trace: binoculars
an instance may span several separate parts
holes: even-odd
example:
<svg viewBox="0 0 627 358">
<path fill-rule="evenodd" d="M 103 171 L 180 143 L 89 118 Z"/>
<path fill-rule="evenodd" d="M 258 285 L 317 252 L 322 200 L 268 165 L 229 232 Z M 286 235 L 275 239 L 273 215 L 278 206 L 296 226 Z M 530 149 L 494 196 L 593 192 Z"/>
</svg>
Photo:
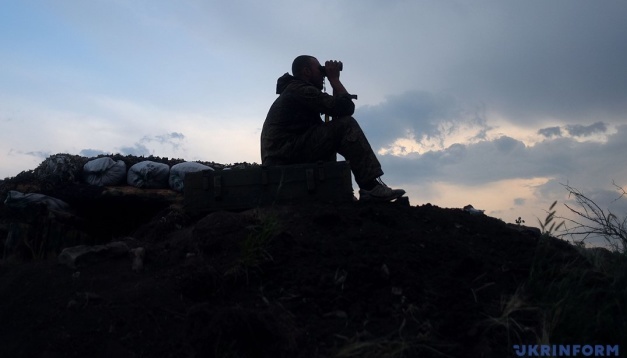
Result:
<svg viewBox="0 0 627 358">
<path fill-rule="evenodd" d="M 325 66 L 320 66 L 320 70 L 322 74 L 326 77 L 327 76 L 326 71 L 326 70 Z M 341 71 L 343 70 L 343 66 L 342 62 L 339 62 L 338 65 L 339 71 Z"/>
</svg>

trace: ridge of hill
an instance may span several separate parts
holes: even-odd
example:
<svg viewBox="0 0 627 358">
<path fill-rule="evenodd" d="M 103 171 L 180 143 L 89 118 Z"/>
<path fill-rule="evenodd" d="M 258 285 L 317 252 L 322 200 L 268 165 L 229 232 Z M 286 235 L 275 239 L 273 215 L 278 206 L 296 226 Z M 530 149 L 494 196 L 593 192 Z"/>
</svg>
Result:
<svg viewBox="0 0 627 358">
<path fill-rule="evenodd" d="M 71 267 L 59 264 L 57 257 L 26 250 L 21 259 L 5 258 L 0 265 L 0 316 L 1 356 L 22 357 L 470 357 L 516 357 L 514 345 L 561 344 L 626 346 L 625 291 L 624 259 L 606 251 L 604 260 L 564 241 L 484 215 L 472 215 L 462 209 L 442 208 L 429 204 L 410 206 L 394 203 L 297 204 L 259 208 L 238 213 L 221 211 L 195 217 L 189 216 L 175 197 L 124 192 L 103 197 L 103 189 L 73 182 L 43 183 L 25 175 L 0 182 L 0 193 L 19 188 L 63 198 L 75 208 L 77 219 L 63 221 L 65 233 L 82 232 L 72 238 L 79 241 L 89 237 L 90 244 L 122 243 L 130 254 L 91 256 Z M 0 210 L 0 238 L 7 238 L 12 223 L 29 221 L 36 226 L 37 212 L 14 214 L 2 206 Z M 143 253 L 140 267 L 134 255 L 139 247 Z"/>
</svg>

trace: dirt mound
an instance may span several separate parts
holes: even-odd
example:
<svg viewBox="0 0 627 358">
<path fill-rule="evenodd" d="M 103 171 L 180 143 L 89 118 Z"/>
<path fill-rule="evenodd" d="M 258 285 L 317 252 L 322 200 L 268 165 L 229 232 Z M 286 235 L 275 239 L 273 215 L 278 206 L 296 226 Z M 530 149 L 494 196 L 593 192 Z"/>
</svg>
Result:
<svg viewBox="0 0 627 358">
<path fill-rule="evenodd" d="M 142 270 L 134 270 L 132 255 L 88 261 L 75 269 L 58 264 L 54 255 L 33 260 L 4 260 L 0 268 L 0 335 L 5 338 L 0 346 L 0 356 L 21 357 L 444 357 L 514 357 L 513 344 L 537 344 L 545 341 L 542 334 L 559 332 L 548 324 L 542 304 L 554 302 L 537 295 L 536 287 L 560 280 L 564 268 L 595 272 L 572 245 L 483 215 L 472 215 L 461 209 L 446 209 L 428 204 L 416 206 L 388 203 L 307 204 L 261 208 L 238 213 L 216 212 L 198 217 L 188 216 L 178 202 L 129 194 L 103 199 L 98 191 L 75 183 L 50 190 L 81 209 L 82 229 L 95 245 L 119 240 L 130 248 L 144 248 Z M 609 312 L 617 321 L 612 327 L 583 329 L 586 335 L 566 337 L 569 344 L 616 344 L 625 328 L 622 311 Z M 601 287 L 607 283 L 607 276 L 593 274 L 580 276 L 581 284 Z M 102 222 L 118 229 L 106 231 Z M 604 290 L 594 300 L 611 294 Z"/>
</svg>

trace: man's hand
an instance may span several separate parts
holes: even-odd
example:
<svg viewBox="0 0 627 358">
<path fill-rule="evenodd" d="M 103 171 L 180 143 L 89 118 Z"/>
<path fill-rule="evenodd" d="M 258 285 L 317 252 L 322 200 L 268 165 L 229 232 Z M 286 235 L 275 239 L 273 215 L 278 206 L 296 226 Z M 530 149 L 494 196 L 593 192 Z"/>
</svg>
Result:
<svg viewBox="0 0 627 358">
<path fill-rule="evenodd" d="M 330 82 L 333 79 L 339 79 L 340 73 L 340 69 L 342 65 L 343 64 L 339 61 L 331 60 L 325 62 L 325 69 L 326 75 Z"/>
<path fill-rule="evenodd" d="M 342 64 L 340 61 L 331 60 L 325 62 L 325 66 L 326 76 L 329 82 L 333 89 L 333 95 L 348 93 L 344 86 L 340 81 L 339 76 L 340 78 L 340 68 Z"/>
</svg>

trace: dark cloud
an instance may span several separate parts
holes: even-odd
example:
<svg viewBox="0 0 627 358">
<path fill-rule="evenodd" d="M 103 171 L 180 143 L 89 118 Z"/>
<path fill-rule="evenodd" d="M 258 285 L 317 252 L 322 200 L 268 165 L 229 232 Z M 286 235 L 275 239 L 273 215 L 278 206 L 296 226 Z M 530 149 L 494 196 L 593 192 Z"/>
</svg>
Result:
<svg viewBox="0 0 627 358">
<path fill-rule="evenodd" d="M 480 1 L 469 4 L 462 2 L 430 2 L 417 5 L 410 2 L 362 12 L 373 17 L 368 19 L 354 16 L 345 20 L 358 23 L 361 37 L 349 32 L 352 53 L 344 51 L 350 57 L 346 60 L 385 93 L 411 88 L 432 91 L 445 91 L 465 100 L 484 103 L 490 112 L 527 126 L 541 128 L 549 118 L 578 124 L 597 117 L 612 123 L 623 122 L 627 111 L 627 72 L 624 65 L 627 61 L 627 22 L 624 17 L 627 12 L 627 1 L 611 0 L 600 2 L 580 0 L 528 1 Z M 369 26 L 368 21 L 381 21 L 387 19 L 385 26 Z M 354 12 L 354 6 L 346 4 L 346 14 Z M 388 41 L 393 35 L 396 41 Z"/>
<path fill-rule="evenodd" d="M 492 2 L 490 6 L 491 12 L 472 12 L 460 19 L 460 24 L 473 28 L 475 32 L 460 34 L 456 59 L 445 63 L 446 69 L 435 67 L 445 80 L 449 88 L 457 89 L 459 95 L 468 95 L 485 102 L 490 108 L 514 120 L 536 125 L 548 117 L 578 122 L 602 115 L 615 123 L 627 113 L 627 73 L 624 66 L 627 61 L 627 22 L 623 19 L 627 10 L 627 1 L 596 2 L 557 0 L 556 1 Z"/>
<path fill-rule="evenodd" d="M 384 171 L 401 182 L 443 182 L 468 185 L 481 184 L 505 179 L 533 177 L 533 172 L 526 170 L 528 166 L 528 156 L 527 149 L 523 143 L 512 138 L 504 136 L 492 141 L 484 141 L 472 144 L 454 144 L 442 150 L 427 152 L 423 154 L 414 153 L 403 157 L 397 157 L 389 155 L 380 156 Z"/>
<path fill-rule="evenodd" d="M 452 96 L 444 93 L 433 93 L 425 91 L 409 91 L 402 94 L 388 97 L 385 101 L 377 105 L 359 107 L 355 114 L 357 120 L 361 125 L 369 139 L 373 148 L 387 147 L 397 139 L 412 136 L 418 141 L 422 139 L 433 140 L 442 144 L 446 136 L 456 132 L 462 128 L 473 127 L 477 132 L 474 138 L 483 138 L 489 127 L 487 126 L 483 106 L 477 105 L 473 106 L 462 103 Z"/>
<path fill-rule="evenodd" d="M 558 183 L 570 182 L 574 185 L 596 187 L 605 183 L 609 186 L 614 179 L 624 186 L 627 182 L 627 159 L 624 155 L 627 151 L 627 125 L 617 127 L 617 132 L 609 135 L 606 142 L 579 142 L 573 138 L 562 138 L 547 139 L 532 146 L 527 146 L 516 139 L 504 136 L 492 140 L 463 145 L 459 144 L 452 145 L 442 150 L 431 151 L 421 154 L 413 153 L 403 157 L 389 155 L 379 156 L 383 169 L 393 183 L 426 183 L 443 182 L 467 185 L 479 185 L 507 179 L 555 178 L 543 186 L 547 188 L 543 193 L 541 188 L 537 189 L 540 197 L 548 197 L 549 193 L 563 193 Z"/>
<path fill-rule="evenodd" d="M 522 198 L 515 198 L 514 201 L 514 205 L 517 206 L 524 206 L 526 202 L 526 199 Z"/>
<path fill-rule="evenodd" d="M 133 146 L 129 147 L 120 147 L 119 150 L 121 154 L 126 155 L 143 156 L 147 156 L 151 155 L 151 153 L 149 149 L 144 145 L 140 143 L 137 143 Z"/>
<path fill-rule="evenodd" d="M 591 136 L 595 134 L 600 134 L 607 133 L 608 127 L 606 123 L 602 122 L 597 122 L 590 125 L 585 125 L 577 124 L 567 125 L 563 127 L 568 134 L 573 137 L 587 137 Z M 545 138 L 562 137 L 562 127 L 546 127 L 548 128 L 539 129 L 537 133 L 545 137 Z"/>
<path fill-rule="evenodd" d="M 571 135 L 577 137 L 587 137 L 599 133 L 604 133 L 607 131 L 607 127 L 605 123 L 601 122 L 596 122 L 596 123 L 586 126 L 578 124 L 572 125 L 567 125 L 565 129 Z"/>
<path fill-rule="evenodd" d="M 505 153 L 520 152 L 524 151 L 525 147 L 524 143 L 520 141 L 510 137 L 505 136 L 501 136 L 493 141 L 495 148 L 499 151 Z"/>
<path fill-rule="evenodd" d="M 556 137 L 561 137 L 562 135 L 561 128 L 558 126 L 554 127 L 549 127 L 540 129 L 537 133 L 547 138 Z"/>
</svg>

